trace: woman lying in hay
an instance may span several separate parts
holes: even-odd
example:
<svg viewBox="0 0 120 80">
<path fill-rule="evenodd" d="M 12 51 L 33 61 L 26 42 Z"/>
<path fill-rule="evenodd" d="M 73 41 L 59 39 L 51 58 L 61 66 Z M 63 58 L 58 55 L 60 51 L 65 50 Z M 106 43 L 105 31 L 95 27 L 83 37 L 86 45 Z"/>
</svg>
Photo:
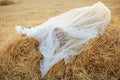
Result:
<svg viewBox="0 0 120 80">
<path fill-rule="evenodd" d="M 73 56 L 72 61 L 66 63 L 64 59 L 65 58 L 61 58 L 55 65 L 53 65 L 43 78 L 42 70 L 41 72 L 40 69 L 42 67 L 40 63 L 44 58 L 45 60 L 46 55 L 44 55 L 40 49 L 39 44 L 40 46 L 42 41 L 31 38 L 22 36 L 20 40 L 15 41 L 15 42 L 8 46 L 4 53 L 0 56 L 0 78 L 3 80 L 40 80 L 42 79 L 49 80 L 92 80 L 96 79 L 94 80 L 115 80 L 120 79 L 120 63 L 119 65 L 120 59 L 120 49 L 119 51 L 120 45 L 120 35 L 119 21 L 115 20 L 117 19 L 113 17 L 112 20 L 104 32 L 98 37 L 95 38 L 91 37 L 94 39 L 88 38 L 91 40 L 89 40 L 84 48 L 84 52 L 83 50 L 78 53 L 76 53 L 78 54 Z M 62 31 L 57 29 L 61 33 L 55 34 L 58 36 L 56 36 L 59 42 L 63 40 L 64 39 L 63 35 L 65 34 L 61 32 Z M 56 27 L 55 30 L 56 31 Z"/>
</svg>

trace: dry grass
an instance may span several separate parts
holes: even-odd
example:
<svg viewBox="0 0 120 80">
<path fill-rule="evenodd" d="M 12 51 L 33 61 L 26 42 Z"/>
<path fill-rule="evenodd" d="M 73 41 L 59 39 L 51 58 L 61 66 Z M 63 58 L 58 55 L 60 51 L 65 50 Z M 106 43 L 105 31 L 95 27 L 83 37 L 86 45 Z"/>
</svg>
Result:
<svg viewBox="0 0 120 80">
<path fill-rule="evenodd" d="M 47 80 L 119 80 L 120 78 L 120 35 L 120 28 L 118 24 L 120 22 L 115 20 L 117 19 L 113 18 L 110 24 L 107 28 L 104 34 L 102 35 L 98 38 L 92 39 L 88 44 L 88 45 L 84 51 L 80 54 L 76 56 L 75 56 L 73 61 L 67 64 L 64 63 L 64 60 L 61 61 L 52 67 L 44 79 Z M 21 39 L 14 42 L 10 45 L 7 48 L 0 58 L 0 79 L 3 80 L 37 80 L 42 79 L 41 76 L 39 66 L 40 61 L 43 57 L 42 56 L 39 52 L 37 46 L 39 45 L 38 41 L 34 40 L 35 39 L 25 37 L 21 37 Z"/>
<path fill-rule="evenodd" d="M 16 23 L 20 24 L 21 23 L 22 25 L 26 23 L 32 25 L 36 24 L 36 26 L 39 22 L 38 23 L 38 18 L 36 19 L 39 16 L 34 16 L 29 14 L 33 18 L 35 17 L 36 21 L 29 19 L 31 20 L 30 22 L 26 22 L 26 19 L 19 22 L 17 17 L 13 16 L 10 18 L 7 17 L 9 14 L 5 12 L 4 8 L 0 8 L 0 10 L 4 12 L 5 13 L 3 17 L 0 17 L 1 22 L 0 25 L 4 27 L 5 28 L 0 27 L 0 75 L 0 80 L 48 80 L 120 80 L 120 14 L 120 6 L 117 5 L 113 5 L 114 0 L 111 2 L 106 2 L 110 7 L 112 11 L 112 19 L 106 30 L 103 35 L 102 35 L 98 38 L 92 39 L 88 44 L 85 50 L 80 54 L 76 56 L 75 56 L 73 61 L 65 65 L 64 60 L 63 60 L 59 62 L 55 65 L 50 70 L 44 79 L 42 77 L 41 79 L 41 74 L 39 66 L 40 65 L 40 61 L 43 57 L 40 53 L 37 48 L 39 44 L 37 40 L 23 36 L 19 36 L 11 26 L 15 26 L 14 22 L 16 19 Z M 40 23 L 41 22 L 45 20 L 46 19 L 41 19 Z M 69 4 L 73 4 L 73 2 L 69 2 Z M 62 4 L 58 6 L 64 6 L 64 4 Z M 115 4 L 119 3 L 116 0 Z M 7 20 L 6 24 L 5 25 L 5 20 Z M 48 15 L 53 16 L 50 13 Z M 70 8 L 71 7 L 67 7 L 66 9 Z M 17 2 L 17 0 L 16 0 L 16 4 Z M 58 3 L 60 4 L 58 0 Z M 15 3 L 14 6 L 16 6 Z M 13 7 L 12 4 L 11 7 Z M 15 10 L 14 7 L 13 10 Z M 40 14 L 39 17 L 41 17 Z M 7 12 L 7 7 L 6 10 Z M 47 17 L 42 17 L 45 18 Z M 13 21 L 10 20 L 12 19 Z"/>
<path fill-rule="evenodd" d="M 26 80 L 30 80 L 34 78 L 34 80 L 38 80 L 40 77 L 39 63 L 41 62 L 38 62 L 42 59 L 42 55 L 40 55 L 38 50 L 37 47 L 39 44 L 36 40 L 28 38 L 22 38 L 21 40 L 17 41 L 16 40 L 13 44 L 9 45 L 5 52 L 1 55 L 0 60 L 0 79 L 3 80 L 24 80 L 22 79 Z"/>
</svg>

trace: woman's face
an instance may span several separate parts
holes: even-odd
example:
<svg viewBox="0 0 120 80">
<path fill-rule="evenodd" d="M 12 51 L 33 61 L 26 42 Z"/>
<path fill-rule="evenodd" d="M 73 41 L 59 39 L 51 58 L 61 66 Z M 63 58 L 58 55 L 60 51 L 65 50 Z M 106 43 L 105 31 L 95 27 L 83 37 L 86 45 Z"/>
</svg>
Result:
<svg viewBox="0 0 120 80">
<path fill-rule="evenodd" d="M 54 31 L 55 35 L 60 42 L 64 39 L 65 34 L 64 33 L 61 29 L 57 28 L 56 27 Z"/>
</svg>

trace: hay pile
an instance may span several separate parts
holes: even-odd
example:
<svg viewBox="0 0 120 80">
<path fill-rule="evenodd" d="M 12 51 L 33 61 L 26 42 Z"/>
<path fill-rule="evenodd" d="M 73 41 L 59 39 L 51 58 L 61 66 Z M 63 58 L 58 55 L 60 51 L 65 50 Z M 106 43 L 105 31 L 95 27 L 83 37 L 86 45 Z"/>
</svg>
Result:
<svg viewBox="0 0 120 80">
<path fill-rule="evenodd" d="M 40 60 L 44 59 L 43 58 L 43 57 L 38 50 L 38 45 L 39 45 L 38 41 L 32 38 L 27 38 L 29 37 L 21 36 L 19 39 L 9 42 L 6 42 L 6 40 L 10 41 L 7 38 L 10 33 L 11 35 L 12 31 L 14 35 L 15 32 L 9 27 L 8 32 L 7 32 L 6 28 L 4 34 L 1 33 L 4 25 L 10 25 L 10 23 L 12 23 L 11 26 L 14 26 L 13 23 L 17 23 L 18 24 L 16 19 L 20 18 L 18 17 L 12 17 L 15 18 L 15 22 L 11 22 L 14 21 L 11 17 L 7 19 L 2 18 L 0 19 L 1 21 L 0 25 L 2 26 L 0 29 L 0 42 L 5 42 L 7 43 L 0 43 L 0 80 L 120 80 L 120 6 L 114 5 L 113 7 L 111 3 L 115 3 L 113 2 L 119 3 L 119 1 L 117 2 L 117 0 L 110 1 L 112 2 L 106 1 L 104 0 L 104 1 L 109 3 L 110 4 L 112 13 L 112 19 L 109 25 L 103 35 L 102 35 L 98 38 L 93 39 L 90 41 L 89 41 L 88 45 L 82 53 L 74 57 L 74 60 L 68 64 L 65 64 L 64 60 L 61 61 L 52 67 L 48 73 L 45 78 L 41 78 L 40 65 Z M 31 24 L 35 23 L 36 24 L 41 23 L 36 21 L 38 20 L 33 21 L 27 23 Z M 34 3 L 32 3 L 33 9 L 31 7 L 31 10 L 35 9 L 35 11 L 37 7 L 33 6 Z M 15 34 L 15 38 L 14 36 L 9 38 L 10 39 L 16 39 L 16 36 L 19 37 Z M 27 20 L 25 20 L 27 19 L 23 20 L 23 21 L 25 25 Z M 33 17 L 36 19 L 35 16 L 34 16 L 30 17 L 33 19 Z M 3 44 L 7 47 L 4 48 L 2 44 Z M 42 8 L 38 7 L 38 10 L 42 10 L 40 9 Z M 43 13 L 44 15 L 39 14 L 42 16 L 47 15 Z M 7 16 L 11 15 L 8 12 Z M 88 3 L 90 2 L 84 1 L 82 1 Z M 77 2 L 76 2 L 76 4 L 81 4 Z M 72 5 L 66 5 L 70 7 Z M 63 7 L 59 9 L 62 9 L 66 7 Z M 45 20 L 45 17 L 41 17 Z M 3 11 L 4 13 L 4 9 L 1 8 Z M 67 2 L 66 0 L 66 4 L 68 4 Z M 27 10 L 29 9 L 25 9 L 25 11 Z M 2 16 L 2 12 L 1 10 L 1 14 Z M 44 1 L 44 0 L 40 0 L 42 1 Z M 4 5 L 3 2 L 2 5 Z M 12 7 L 13 9 L 12 5 L 10 8 Z M 51 15 L 49 14 L 48 14 L 49 16 Z M 60 5 L 63 6 L 65 5 Z M 22 8 L 21 6 L 20 9 Z M 25 16 L 27 15 L 22 15 Z M 38 19 L 39 21 L 39 18 L 37 18 Z M 8 20 L 8 24 L 7 22 Z"/>
<path fill-rule="evenodd" d="M 111 23 L 109 25 L 103 35 L 102 35 L 98 38 L 93 39 L 90 41 L 89 42 L 85 50 L 80 54 L 76 56 L 75 56 L 73 61 L 67 64 L 65 64 L 64 60 L 61 61 L 52 67 L 48 73 L 45 78 L 41 78 L 41 74 L 39 66 L 40 64 L 40 60 L 42 60 L 43 56 L 39 53 L 38 48 L 39 43 L 35 40 L 34 39 L 23 36 L 22 35 L 21 39 L 17 40 L 9 45 L 5 51 L 0 56 L 0 80 L 42 80 L 40 79 L 47 80 L 119 80 L 120 78 L 120 27 L 120 23 L 117 16 L 116 18 L 115 15 L 112 19 Z"/>
</svg>

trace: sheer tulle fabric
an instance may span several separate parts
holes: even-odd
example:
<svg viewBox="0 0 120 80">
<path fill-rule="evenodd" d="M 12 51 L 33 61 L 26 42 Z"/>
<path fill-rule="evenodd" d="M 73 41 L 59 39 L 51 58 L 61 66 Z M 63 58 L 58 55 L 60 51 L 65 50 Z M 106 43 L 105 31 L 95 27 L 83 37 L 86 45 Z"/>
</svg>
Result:
<svg viewBox="0 0 120 80">
<path fill-rule="evenodd" d="M 47 21 L 44 23 L 33 28 L 25 28 L 23 29 L 19 26 L 16 27 L 17 32 L 21 34 L 25 34 L 30 37 L 32 37 L 40 41 L 39 50 L 42 54 L 44 57 L 45 58 L 41 61 L 40 68 L 43 77 L 46 75 L 50 68 L 54 65 L 59 61 L 63 59 L 64 59 L 67 64 L 70 61 L 74 55 L 80 54 L 81 51 L 83 51 L 86 45 L 89 40 L 102 34 L 106 27 L 109 23 L 111 18 L 110 11 L 103 3 L 99 2 L 91 6 L 74 9 L 71 10 L 55 17 L 51 18 Z"/>
</svg>

